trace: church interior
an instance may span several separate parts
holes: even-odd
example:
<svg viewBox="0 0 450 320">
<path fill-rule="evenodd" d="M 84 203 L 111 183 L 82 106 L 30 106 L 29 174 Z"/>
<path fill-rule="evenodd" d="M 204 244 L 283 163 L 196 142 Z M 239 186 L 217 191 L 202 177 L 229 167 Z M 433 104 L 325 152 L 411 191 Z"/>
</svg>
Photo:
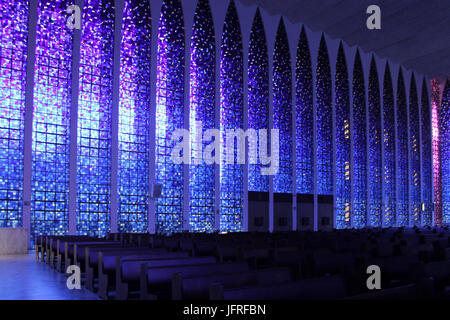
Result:
<svg viewBox="0 0 450 320">
<path fill-rule="evenodd" d="M 0 300 L 155 300 L 159 301 L 384 300 L 450 300 L 450 4 L 449 0 L 404 1 L 263 0 L 0 0 Z"/>
</svg>

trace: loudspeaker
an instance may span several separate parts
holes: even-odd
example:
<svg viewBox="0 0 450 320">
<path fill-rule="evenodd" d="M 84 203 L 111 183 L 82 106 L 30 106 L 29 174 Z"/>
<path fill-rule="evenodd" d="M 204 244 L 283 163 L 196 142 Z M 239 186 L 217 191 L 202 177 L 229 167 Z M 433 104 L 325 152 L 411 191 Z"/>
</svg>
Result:
<svg viewBox="0 0 450 320">
<path fill-rule="evenodd" d="M 151 198 L 154 199 L 159 198 L 161 196 L 162 190 L 162 184 L 156 183 L 157 184 L 153 184 L 151 190 Z"/>
</svg>

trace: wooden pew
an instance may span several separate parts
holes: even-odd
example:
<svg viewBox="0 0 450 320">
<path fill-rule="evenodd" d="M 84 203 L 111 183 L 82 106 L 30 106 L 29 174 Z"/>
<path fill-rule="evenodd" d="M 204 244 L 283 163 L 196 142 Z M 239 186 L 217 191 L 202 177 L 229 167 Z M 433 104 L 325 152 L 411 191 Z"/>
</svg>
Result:
<svg viewBox="0 0 450 320">
<path fill-rule="evenodd" d="M 84 242 L 68 243 L 68 255 L 72 264 L 78 265 L 84 269 L 85 253 L 85 248 L 88 247 L 110 248 L 129 247 L 123 245 L 119 242 L 113 242 L 108 241 L 104 242 Z"/>
<path fill-rule="evenodd" d="M 307 279 L 295 282 L 264 286 L 254 286 L 242 288 L 228 289 L 224 289 L 221 284 L 215 284 L 210 287 L 210 299 L 213 300 L 319 300 L 340 299 L 346 297 L 348 293 L 344 279 L 339 276 L 326 277 Z"/>
<path fill-rule="evenodd" d="M 424 228 L 392 228 L 388 229 L 336 230 L 329 232 L 299 232 L 204 234 L 179 233 L 169 237 L 145 234 L 112 234 L 109 239 L 84 236 L 45 236 L 37 237 L 35 258 L 47 263 L 51 267 L 63 272 L 63 266 L 78 264 L 84 273 L 86 287 L 92 290 L 98 277 L 99 294 L 103 297 L 109 297 L 109 288 L 119 287 L 125 283 L 115 281 L 122 274 L 116 275 L 117 260 L 125 262 L 130 258 L 136 261 L 171 260 L 188 257 L 190 253 L 182 252 L 187 251 L 196 256 L 208 256 L 215 255 L 219 261 L 251 261 L 256 268 L 263 266 L 287 266 L 291 272 L 292 280 L 323 274 L 338 274 L 347 281 L 347 290 L 353 286 L 348 282 L 348 278 L 360 279 L 369 264 L 378 264 L 382 271 L 382 287 L 388 289 L 415 283 L 419 287 L 426 287 L 431 296 L 442 296 L 447 277 L 447 265 L 436 263 L 449 260 L 450 254 L 449 229 L 435 227 L 430 229 Z M 134 272 L 138 274 L 129 286 L 132 291 L 140 290 L 140 262 L 136 264 Z M 358 260 L 357 268 L 352 271 L 353 257 L 360 255 L 363 259 Z M 373 252 L 375 256 L 361 255 L 361 250 Z M 145 252 L 151 248 L 163 248 L 159 250 Z M 350 289 L 351 294 L 364 291 Z M 308 264 L 312 272 L 308 273 Z M 172 252 L 166 252 L 165 247 Z"/>
<path fill-rule="evenodd" d="M 197 257 L 175 258 L 146 260 L 142 259 L 120 259 L 120 257 L 116 257 L 116 299 L 121 300 L 126 299 L 129 291 L 139 290 L 141 282 L 144 282 L 141 277 L 146 277 L 146 272 L 141 269 L 145 266 L 145 269 L 152 268 L 176 266 L 189 265 L 195 264 L 196 265 L 209 264 L 207 265 L 215 264 L 218 260 L 212 256 L 206 256 L 204 257 Z"/>
<path fill-rule="evenodd" d="M 395 256 L 391 257 L 385 257 L 381 258 L 367 257 L 363 260 L 363 264 L 359 266 L 364 270 L 359 270 L 363 273 L 369 265 L 376 265 L 380 267 L 382 274 L 381 281 L 382 279 L 382 287 L 386 288 L 409 284 L 415 279 L 413 271 L 415 270 L 415 266 L 420 263 L 418 257 L 410 256 Z"/>
<path fill-rule="evenodd" d="M 272 258 L 272 263 L 274 267 L 286 267 L 290 269 L 294 281 L 305 277 L 313 275 L 313 270 L 311 265 L 308 260 L 308 255 L 304 251 L 294 250 L 281 251 L 275 250 L 274 255 Z"/>
<path fill-rule="evenodd" d="M 98 272 L 98 296 L 104 299 L 108 299 L 110 288 L 116 285 L 116 270 L 118 269 L 117 264 L 119 264 L 120 269 L 120 260 L 142 260 L 146 261 L 151 260 L 174 259 L 179 258 L 188 258 L 190 253 L 184 252 L 145 253 L 135 254 L 126 252 L 118 253 L 104 252 L 100 251 L 98 254 L 98 262 L 97 266 Z"/>
<path fill-rule="evenodd" d="M 355 253 L 323 253 L 317 252 L 312 255 L 312 267 L 315 272 L 315 276 L 322 276 L 326 274 L 341 274 L 344 270 L 348 269 L 352 269 L 356 268 L 356 264 L 358 259 L 362 256 L 359 252 Z"/>
<path fill-rule="evenodd" d="M 85 284 L 87 289 L 93 290 L 93 281 L 95 280 L 94 276 L 98 271 L 99 256 L 99 252 L 102 252 L 104 255 L 113 257 L 113 265 L 115 262 L 115 256 L 129 256 L 152 255 L 158 255 L 160 256 L 165 254 L 168 252 L 163 248 L 158 248 L 154 249 L 137 247 L 100 247 L 96 246 L 94 247 L 85 247 L 84 261 L 85 265 L 86 280 Z"/>
<path fill-rule="evenodd" d="M 52 268 L 54 268 L 55 258 L 58 259 L 58 255 L 61 254 L 62 246 L 63 246 L 61 242 L 64 238 L 65 241 L 70 241 L 74 243 L 91 242 L 95 242 L 97 243 L 102 242 L 102 239 L 95 238 L 84 236 L 50 236 L 46 238 L 46 244 L 45 251 L 46 255 L 45 262 Z"/>
<path fill-rule="evenodd" d="M 211 241 L 204 241 L 206 242 L 200 241 L 195 241 L 194 244 L 194 255 L 197 256 L 202 256 L 215 255 L 217 252 L 217 243 L 214 239 L 213 241 L 209 240 Z"/>
<path fill-rule="evenodd" d="M 414 270 L 414 275 L 416 279 L 416 283 L 423 279 L 428 279 L 430 287 L 428 289 L 430 290 L 429 294 L 434 297 L 437 297 L 445 291 L 450 285 L 450 261 L 434 261 L 436 262 L 424 263 L 416 264 Z"/>
<path fill-rule="evenodd" d="M 188 277 L 181 272 L 174 273 L 172 280 L 172 300 L 193 299 L 208 299 L 210 286 L 216 283 L 220 283 L 225 289 L 233 288 L 237 288 L 245 286 L 258 285 L 266 285 L 287 282 L 291 280 L 290 272 L 288 268 L 274 268 L 259 271 L 233 272 L 220 273 Z"/>
<path fill-rule="evenodd" d="M 234 244 L 226 244 L 218 243 L 216 247 L 216 252 L 219 262 L 236 261 L 238 260 L 238 247 Z"/>
<path fill-rule="evenodd" d="M 84 254 L 84 247 L 89 246 L 116 246 L 114 247 L 121 246 L 120 242 L 104 241 L 90 241 L 92 240 L 85 241 L 81 241 L 69 239 L 68 241 L 58 240 L 57 250 L 54 254 L 56 255 L 56 268 L 59 272 L 63 272 L 62 267 L 63 262 L 66 269 L 68 265 L 74 264 L 78 265 L 79 261 L 78 255 Z"/>
<path fill-rule="evenodd" d="M 179 250 L 180 240 L 176 237 L 169 237 L 164 239 L 164 244 L 165 248 L 169 251 L 177 251 Z"/>
<path fill-rule="evenodd" d="M 176 273 L 180 273 L 187 277 L 215 275 L 229 273 L 240 273 L 249 272 L 248 263 L 237 262 L 233 263 L 223 263 L 201 264 L 173 265 L 174 266 L 153 267 L 148 263 L 141 264 L 140 290 L 139 288 L 141 299 L 152 299 L 156 296 L 160 299 L 168 299 L 171 297 L 170 292 L 173 276 Z"/>
<path fill-rule="evenodd" d="M 376 290 L 372 290 L 368 292 L 353 296 L 345 298 L 345 300 L 390 300 L 388 301 L 397 300 L 415 300 L 421 297 L 416 284 L 409 284 L 403 286 L 385 289 Z"/>
</svg>

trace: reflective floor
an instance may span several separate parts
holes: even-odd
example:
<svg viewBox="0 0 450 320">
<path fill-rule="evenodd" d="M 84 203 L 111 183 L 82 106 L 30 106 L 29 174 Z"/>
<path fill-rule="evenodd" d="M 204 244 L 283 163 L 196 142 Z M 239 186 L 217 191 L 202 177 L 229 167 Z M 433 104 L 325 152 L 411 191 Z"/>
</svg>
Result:
<svg viewBox="0 0 450 320">
<path fill-rule="evenodd" d="M 32 251 L 30 254 L 22 255 L 0 256 L 0 300 L 98 300 L 97 295 L 89 291 L 83 287 L 81 290 L 69 290 L 66 285 L 66 279 L 65 275 L 57 272 L 44 263 L 35 261 L 34 254 Z"/>
</svg>

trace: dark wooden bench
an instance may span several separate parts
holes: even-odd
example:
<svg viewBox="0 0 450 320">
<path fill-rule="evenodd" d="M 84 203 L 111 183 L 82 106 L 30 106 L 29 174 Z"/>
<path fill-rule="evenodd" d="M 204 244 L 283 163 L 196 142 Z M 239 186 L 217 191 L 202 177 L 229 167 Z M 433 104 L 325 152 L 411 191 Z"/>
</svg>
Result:
<svg viewBox="0 0 450 320">
<path fill-rule="evenodd" d="M 233 289 L 224 289 L 221 284 L 212 285 L 210 289 L 210 299 L 213 300 L 318 300 L 341 299 L 346 297 L 348 293 L 344 279 L 339 276 L 326 277 L 307 279 L 295 282 L 264 286 L 255 286 Z"/>
<path fill-rule="evenodd" d="M 89 236 L 39 236 L 36 238 L 35 251 L 35 257 L 37 261 L 41 260 L 41 262 L 47 262 L 47 259 L 49 259 L 51 250 L 56 250 L 57 246 L 57 240 L 72 241 L 98 241 L 98 238 L 94 238 Z"/>
<path fill-rule="evenodd" d="M 141 266 L 140 293 L 141 299 L 151 299 L 156 296 L 160 299 L 170 299 L 171 297 L 170 290 L 174 273 L 181 273 L 186 277 L 190 277 L 214 275 L 229 273 L 239 273 L 248 272 L 249 268 L 247 263 L 237 262 L 232 263 L 223 263 L 201 264 L 178 265 L 159 267 L 153 267 L 146 263 Z"/>
<path fill-rule="evenodd" d="M 415 278 L 414 274 L 415 266 L 420 263 L 418 257 L 410 256 L 395 256 L 391 257 L 375 257 L 377 258 L 370 257 L 366 257 L 363 262 L 360 266 L 361 267 L 360 272 L 365 272 L 366 268 L 371 265 L 375 265 L 379 266 L 382 274 L 381 280 L 382 282 L 382 287 L 385 288 L 394 287 L 402 285 L 411 284 Z"/>
<path fill-rule="evenodd" d="M 99 253 L 102 252 L 102 258 L 106 257 L 108 259 L 112 260 L 112 264 L 113 270 L 115 265 L 115 257 L 118 256 L 124 257 L 122 256 L 162 256 L 168 253 L 164 248 L 157 248 L 149 249 L 151 248 L 129 247 L 101 247 L 96 246 L 92 247 L 85 247 L 84 261 L 85 265 L 86 280 L 85 284 L 88 289 L 93 290 L 93 283 L 95 279 L 95 275 L 98 274 L 99 262 Z M 104 265 L 104 259 L 100 262 Z M 107 259 L 107 264 L 109 262 Z"/>
<path fill-rule="evenodd" d="M 204 241 L 206 242 L 199 241 L 195 241 L 194 244 L 194 255 L 196 256 L 200 256 L 215 255 L 217 251 L 217 243 L 214 239 L 214 241 Z"/>
<path fill-rule="evenodd" d="M 53 268 L 54 259 L 57 255 L 60 249 L 62 251 L 61 241 L 82 242 L 98 242 L 105 241 L 102 239 L 83 236 L 47 236 L 40 240 L 41 244 L 39 250 L 41 254 L 41 261 L 47 263 Z"/>
<path fill-rule="evenodd" d="M 119 242 L 104 241 L 106 242 L 84 242 L 68 243 L 68 249 L 67 251 L 69 260 L 64 262 L 70 264 L 79 265 L 84 272 L 85 260 L 85 255 L 86 253 L 85 248 L 89 247 L 93 249 L 96 248 L 100 248 L 104 249 L 109 248 L 128 248 L 130 247 Z"/>
<path fill-rule="evenodd" d="M 222 244 L 218 243 L 216 247 L 216 252 L 219 262 L 236 261 L 238 260 L 238 247 L 235 246 L 237 245 L 231 244 Z"/>
<path fill-rule="evenodd" d="M 139 260 L 161 260 L 181 258 L 188 258 L 190 253 L 184 252 L 172 252 L 156 253 L 158 252 L 150 253 L 143 253 L 137 254 L 129 252 L 114 253 L 108 252 L 104 253 L 100 251 L 98 254 L 98 262 L 97 266 L 98 272 L 97 279 L 98 277 L 98 296 L 104 299 L 108 299 L 109 295 L 109 290 L 115 286 L 117 277 L 116 274 L 117 270 L 120 269 L 120 259 Z M 162 248 L 165 252 L 165 248 Z"/>
<path fill-rule="evenodd" d="M 144 259 L 124 259 L 116 258 L 116 299 L 122 300 L 127 298 L 129 290 L 133 291 L 137 290 L 141 287 L 142 277 L 145 277 L 146 272 L 142 269 L 145 265 L 145 270 L 151 268 L 165 267 L 189 265 L 215 264 L 218 260 L 212 256 L 206 256 L 204 257 L 197 257 L 175 258 L 146 260 Z"/>
<path fill-rule="evenodd" d="M 415 266 L 414 275 L 418 283 L 421 279 L 426 279 L 429 283 L 430 296 L 437 296 L 444 291 L 450 286 L 450 261 L 437 261 L 433 262 L 416 264 Z"/>
<path fill-rule="evenodd" d="M 173 274 L 172 283 L 172 300 L 193 299 L 208 299 L 210 286 L 219 282 L 225 289 L 254 285 L 266 285 L 287 282 L 291 280 L 290 272 L 288 268 L 274 268 L 259 271 L 233 272 L 220 273 L 196 276 L 189 277 L 181 271 Z"/>
<path fill-rule="evenodd" d="M 57 240 L 56 250 L 50 253 L 50 262 L 49 263 L 52 268 L 55 267 L 60 272 L 62 272 L 62 264 L 64 261 L 64 266 L 66 267 L 72 264 L 78 265 L 80 261 L 79 261 L 82 256 L 84 261 L 84 247 L 91 246 L 116 247 L 121 246 L 121 242 L 103 241 L 65 241 Z M 52 265 L 56 262 L 56 266 Z"/>
<path fill-rule="evenodd" d="M 390 300 L 388 301 L 395 300 L 413 300 L 417 299 L 421 297 L 416 284 L 410 284 L 406 285 L 392 288 L 384 289 L 377 290 L 375 289 L 368 292 L 346 298 L 346 300 Z"/>
</svg>

